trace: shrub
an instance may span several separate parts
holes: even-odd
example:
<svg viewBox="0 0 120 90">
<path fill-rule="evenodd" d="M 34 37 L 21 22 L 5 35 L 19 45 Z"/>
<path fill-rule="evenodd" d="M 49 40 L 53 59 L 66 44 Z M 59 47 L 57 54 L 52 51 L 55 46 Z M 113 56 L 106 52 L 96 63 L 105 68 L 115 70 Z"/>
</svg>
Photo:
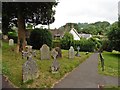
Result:
<svg viewBox="0 0 120 90">
<path fill-rule="evenodd" d="M 61 47 L 60 44 L 60 40 L 53 40 L 52 43 L 53 41 L 52 46 L 53 48 L 57 47 Z"/>
<path fill-rule="evenodd" d="M 32 45 L 34 49 L 40 49 L 40 48 L 43 44 L 47 44 L 51 49 L 52 43 L 52 36 L 50 32 L 46 29 L 39 29 L 38 28 L 34 29 L 31 33 L 30 38 L 30 45 Z"/>
<path fill-rule="evenodd" d="M 17 41 L 18 37 L 16 32 L 8 32 L 8 37 L 9 39 L 13 39 L 15 44 L 16 42 L 17 44 Z"/>
<path fill-rule="evenodd" d="M 64 49 L 68 50 L 70 47 L 71 45 L 72 47 L 74 42 L 73 35 L 68 32 L 66 32 L 63 38 L 62 38 L 60 42 L 61 44 L 61 48 Z"/>
</svg>

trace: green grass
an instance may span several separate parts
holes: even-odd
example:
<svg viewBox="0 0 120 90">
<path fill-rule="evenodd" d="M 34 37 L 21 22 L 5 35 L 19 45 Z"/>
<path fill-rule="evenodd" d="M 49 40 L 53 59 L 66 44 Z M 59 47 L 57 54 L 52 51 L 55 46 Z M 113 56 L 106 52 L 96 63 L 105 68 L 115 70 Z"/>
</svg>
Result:
<svg viewBox="0 0 120 90">
<path fill-rule="evenodd" d="M 105 63 L 104 61 L 105 66 L 105 70 L 103 72 L 101 69 L 101 65 L 100 64 L 102 63 L 99 63 L 99 73 L 102 74 L 111 76 L 118 77 L 119 76 L 118 73 L 119 75 L 118 70 L 119 70 L 118 67 L 118 60 L 120 60 L 120 51 L 119 53 L 113 52 L 103 52 L 102 54 L 104 58 Z"/>
<path fill-rule="evenodd" d="M 58 61 L 60 64 L 60 69 L 58 73 L 54 74 L 53 75 L 50 71 L 50 67 L 53 61 L 52 57 L 50 60 L 40 60 L 40 52 L 41 51 L 37 50 L 37 57 L 36 57 L 32 59 L 36 60 L 39 71 L 39 77 L 36 79 L 32 81 L 28 81 L 30 82 L 28 83 L 23 84 L 22 81 L 22 67 L 23 63 L 27 60 L 26 59 L 22 59 L 21 53 L 15 53 L 15 51 L 14 51 L 16 47 L 16 46 L 11 47 L 7 45 L 9 44 L 4 42 L 3 41 L 2 54 L 2 70 L 4 75 L 6 75 L 13 84 L 18 87 L 23 88 L 29 87 L 30 88 L 50 88 L 55 82 L 59 80 L 67 73 L 71 71 L 81 63 L 87 59 L 91 54 L 85 55 L 85 52 L 80 52 L 81 56 L 82 57 L 75 57 L 74 60 L 72 60 L 68 59 L 68 51 L 66 50 L 62 50 L 62 58 L 59 58 Z"/>
</svg>

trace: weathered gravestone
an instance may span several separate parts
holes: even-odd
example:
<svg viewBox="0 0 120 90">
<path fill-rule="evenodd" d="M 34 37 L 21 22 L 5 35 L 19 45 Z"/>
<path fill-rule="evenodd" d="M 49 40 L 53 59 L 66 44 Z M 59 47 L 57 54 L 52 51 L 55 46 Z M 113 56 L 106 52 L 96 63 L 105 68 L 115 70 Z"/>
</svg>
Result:
<svg viewBox="0 0 120 90">
<path fill-rule="evenodd" d="M 43 47 L 40 48 L 41 56 L 41 60 L 47 60 L 45 59 L 49 60 L 50 58 L 50 51 L 49 47 L 45 44 L 41 46 Z"/>
<path fill-rule="evenodd" d="M 68 54 L 69 58 L 69 59 L 73 59 L 75 55 L 74 53 L 74 49 L 72 45 L 69 50 L 69 56 Z"/>
<path fill-rule="evenodd" d="M 22 51 L 22 59 L 27 58 L 28 58 L 29 54 L 28 56 L 29 53 L 25 51 Z"/>
<path fill-rule="evenodd" d="M 56 73 L 59 69 L 59 64 L 57 60 L 56 59 L 56 58 L 58 54 L 58 53 L 54 48 L 51 53 L 54 59 L 53 64 L 52 62 L 51 69 L 52 73 Z"/>
<path fill-rule="evenodd" d="M 77 50 L 77 54 L 76 52 L 75 56 L 80 57 L 80 52 L 79 54 L 80 47 L 78 45 Z"/>
<path fill-rule="evenodd" d="M 9 41 L 9 46 L 13 46 L 14 45 L 14 41 L 15 40 L 11 39 Z"/>
<path fill-rule="evenodd" d="M 60 47 L 56 47 L 55 49 L 58 53 L 57 58 L 63 57 L 62 56 L 61 48 Z"/>
<path fill-rule="evenodd" d="M 32 46 L 24 46 L 26 47 L 26 51 L 30 52 L 28 53 L 32 52 Z"/>
<path fill-rule="evenodd" d="M 32 52 L 32 56 L 36 57 L 36 50 L 33 50 Z"/>
<path fill-rule="evenodd" d="M 29 56 L 28 60 L 23 64 L 22 69 L 22 77 L 23 83 L 24 83 L 30 80 L 33 80 L 39 76 L 38 72 L 38 68 L 36 63 L 35 60 L 32 60 L 32 56 Z"/>
</svg>

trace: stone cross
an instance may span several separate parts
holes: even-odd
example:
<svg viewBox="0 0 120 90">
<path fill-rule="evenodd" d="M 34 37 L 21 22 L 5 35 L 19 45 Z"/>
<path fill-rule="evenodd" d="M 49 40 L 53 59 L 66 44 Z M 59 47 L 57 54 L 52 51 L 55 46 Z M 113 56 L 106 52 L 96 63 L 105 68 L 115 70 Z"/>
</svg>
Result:
<svg viewBox="0 0 120 90">
<path fill-rule="evenodd" d="M 9 46 L 13 46 L 14 45 L 14 41 L 15 40 L 11 39 L 9 41 Z"/>
<path fill-rule="evenodd" d="M 28 58 L 28 52 L 22 51 L 22 59 L 26 58 L 27 56 Z"/>
<path fill-rule="evenodd" d="M 38 71 L 37 62 L 36 64 L 35 60 L 32 59 L 32 56 L 29 56 L 28 60 L 23 64 L 22 69 L 22 77 L 23 83 L 27 82 L 29 80 L 33 80 L 39 76 Z"/>
<path fill-rule="evenodd" d="M 78 45 L 77 50 L 77 52 L 75 56 L 78 56 L 79 58 L 80 54 L 79 53 L 80 47 Z"/>
<path fill-rule="evenodd" d="M 69 59 L 73 59 L 75 55 L 74 53 L 74 49 L 72 45 L 69 50 L 69 56 L 68 54 L 69 58 Z"/>
<path fill-rule="evenodd" d="M 50 51 L 49 47 L 45 44 L 44 43 L 40 49 L 41 60 L 47 60 L 45 59 L 49 60 L 50 58 Z"/>
</svg>

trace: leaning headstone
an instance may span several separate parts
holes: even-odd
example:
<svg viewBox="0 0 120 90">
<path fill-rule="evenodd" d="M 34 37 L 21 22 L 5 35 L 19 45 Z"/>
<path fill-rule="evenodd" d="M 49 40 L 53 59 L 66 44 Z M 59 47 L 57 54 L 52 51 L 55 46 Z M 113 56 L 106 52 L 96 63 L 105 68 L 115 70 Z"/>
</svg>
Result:
<svg viewBox="0 0 120 90">
<path fill-rule="evenodd" d="M 54 48 L 51 52 L 52 56 L 54 59 L 55 60 L 58 54 L 58 53 Z"/>
<path fill-rule="evenodd" d="M 60 47 L 56 47 L 55 49 L 58 53 L 57 58 L 63 57 L 62 56 L 61 48 Z"/>
<path fill-rule="evenodd" d="M 3 35 L 3 40 L 8 40 L 8 36 L 7 35 Z"/>
<path fill-rule="evenodd" d="M 9 46 L 13 46 L 14 45 L 14 41 L 15 40 L 11 39 L 9 41 Z"/>
<path fill-rule="evenodd" d="M 28 56 L 28 52 L 24 51 L 22 51 L 22 59 L 29 57 Z"/>
<path fill-rule="evenodd" d="M 45 44 L 40 48 L 41 56 L 41 60 L 47 60 L 45 59 L 49 60 L 50 58 L 50 51 L 49 47 Z"/>
<path fill-rule="evenodd" d="M 52 55 L 54 58 L 54 60 L 51 66 L 51 69 L 52 73 L 57 73 L 59 69 L 59 64 L 57 60 L 56 59 L 56 58 L 58 54 L 58 53 L 54 48 L 51 53 L 52 53 Z"/>
<path fill-rule="evenodd" d="M 79 54 L 80 47 L 78 45 L 77 50 L 77 52 L 75 56 L 80 57 L 80 52 Z"/>
<path fill-rule="evenodd" d="M 23 64 L 22 69 L 22 77 L 23 83 L 24 83 L 30 80 L 33 80 L 39 76 L 38 71 L 37 62 L 36 64 L 35 60 L 32 59 L 32 56 L 30 56 L 28 60 Z"/>
<path fill-rule="evenodd" d="M 74 49 L 72 45 L 69 50 L 69 56 L 68 54 L 69 58 L 69 59 L 73 59 L 75 55 L 74 53 Z"/>
</svg>

